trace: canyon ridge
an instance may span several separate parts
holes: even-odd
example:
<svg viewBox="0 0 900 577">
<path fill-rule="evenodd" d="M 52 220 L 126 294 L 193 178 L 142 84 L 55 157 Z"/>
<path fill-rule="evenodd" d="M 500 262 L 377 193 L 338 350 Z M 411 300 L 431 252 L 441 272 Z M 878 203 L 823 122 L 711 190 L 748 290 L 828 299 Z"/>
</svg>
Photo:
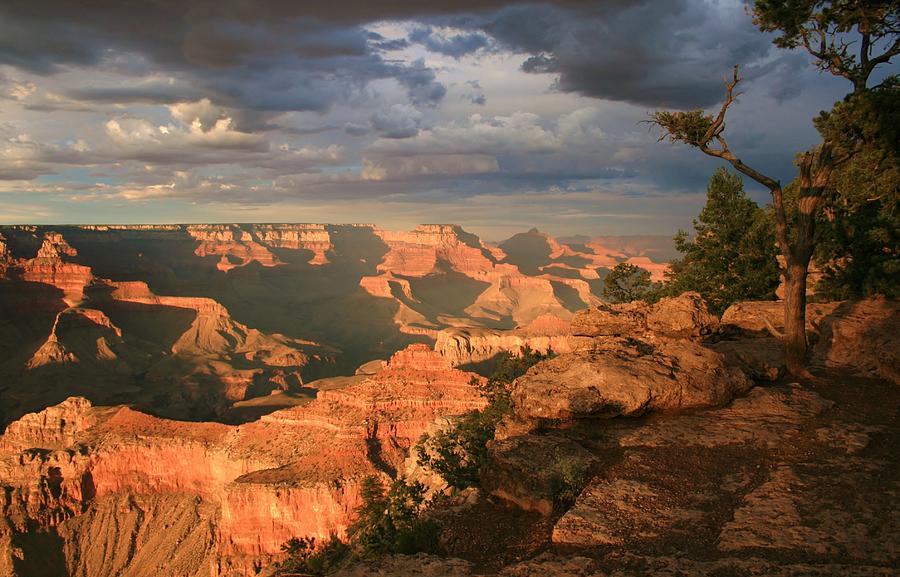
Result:
<svg viewBox="0 0 900 577">
<path fill-rule="evenodd" d="M 638 264 L 659 281 L 674 254 L 665 237 L 553 238 L 534 229 L 493 245 L 454 225 L 423 225 L 410 232 L 391 232 L 369 225 L 220 225 L 0 227 L 0 395 L 4 432 L 0 440 L 0 576 L 271 576 L 285 556 L 284 545 L 294 537 L 343 537 L 355 519 L 366 478 L 417 480 L 436 493 L 446 485 L 415 456 L 422 435 L 448 429 L 462 414 L 487 407 L 485 378 L 507 353 L 552 352 L 511 384 L 511 412 L 499 423 L 479 489 L 454 493 L 438 515 L 444 556 L 395 556 L 342 569 L 344 575 L 795 575 L 888 575 L 896 557 L 897 518 L 890 500 L 899 486 L 895 454 L 900 317 L 896 303 L 885 298 L 809 305 L 808 317 L 815 344 L 813 363 L 828 378 L 809 389 L 785 379 L 777 339 L 779 303 L 739 302 L 718 318 L 694 292 L 657 302 L 608 305 L 602 298 L 603 277 L 618 263 Z M 582 481 L 569 502 L 553 498 L 559 466 L 576 467 Z M 848 396 L 841 383 L 865 384 L 869 397 Z M 861 492 L 848 500 L 850 482 Z"/>
</svg>

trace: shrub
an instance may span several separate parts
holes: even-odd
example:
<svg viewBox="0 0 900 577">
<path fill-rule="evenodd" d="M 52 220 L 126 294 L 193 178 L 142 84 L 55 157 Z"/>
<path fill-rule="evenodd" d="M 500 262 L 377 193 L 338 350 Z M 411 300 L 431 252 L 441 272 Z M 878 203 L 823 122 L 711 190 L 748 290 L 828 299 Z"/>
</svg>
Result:
<svg viewBox="0 0 900 577">
<path fill-rule="evenodd" d="M 584 463 L 574 459 L 557 456 L 546 477 L 546 496 L 554 505 L 558 509 L 564 509 L 571 506 L 586 484 L 588 471 Z"/>
<path fill-rule="evenodd" d="M 480 471 L 487 459 L 487 442 L 493 439 L 498 420 L 481 411 L 470 411 L 461 416 L 457 422 L 448 430 L 440 431 L 431 436 L 426 433 L 420 439 L 417 448 L 418 461 L 420 465 L 431 470 L 441 476 L 449 486 L 460 489 L 478 484 Z"/>
<path fill-rule="evenodd" d="M 494 438 L 497 425 L 512 409 L 510 395 L 512 382 L 523 374 L 532 366 L 555 355 L 551 350 L 544 354 L 525 345 L 518 356 L 506 352 L 488 379 L 482 384 L 473 380 L 489 403 L 483 410 L 470 411 L 462 415 L 450 429 L 432 435 L 424 434 L 416 447 L 419 464 L 440 475 L 453 488 L 462 489 L 479 484 L 481 470 L 487 462 L 487 443 Z"/>
<path fill-rule="evenodd" d="M 313 537 L 293 538 L 282 545 L 282 551 L 288 554 L 288 558 L 279 564 L 276 573 L 281 575 L 299 573 L 314 575 L 324 575 L 349 562 L 393 553 L 408 554 L 423 552 L 433 553 L 437 551 L 440 528 L 435 522 L 425 518 L 424 513 L 427 506 L 424 498 L 425 488 L 419 483 L 406 483 L 403 478 L 393 481 L 387 491 L 377 477 L 371 476 L 363 480 L 361 492 L 362 503 L 357 510 L 357 520 L 347 529 L 348 539 L 346 543 L 334 535 L 321 547 Z"/>
<path fill-rule="evenodd" d="M 358 517 L 348 530 L 350 546 L 355 556 L 362 558 L 367 558 L 394 553 L 411 554 L 421 552 L 436 552 L 439 530 L 438 524 L 423 517 L 426 506 L 424 486 L 419 482 L 407 483 L 403 478 L 393 481 L 387 491 L 377 477 L 368 477 L 363 481 L 362 490 L 363 503 L 357 512 Z"/>
<path fill-rule="evenodd" d="M 336 536 L 332 534 L 323 547 L 317 547 L 316 539 L 312 537 L 292 538 L 281 547 L 282 551 L 288 554 L 288 558 L 278 565 L 277 574 L 292 573 L 303 573 L 317 576 L 326 574 L 331 570 L 336 568 L 348 558 L 350 552 L 349 547 Z"/>
<path fill-rule="evenodd" d="M 654 288 L 654 284 L 651 280 L 651 275 L 649 271 L 635 265 L 623 262 L 616 265 L 604 278 L 603 296 L 612 303 L 626 303 L 645 298 Z"/>
</svg>

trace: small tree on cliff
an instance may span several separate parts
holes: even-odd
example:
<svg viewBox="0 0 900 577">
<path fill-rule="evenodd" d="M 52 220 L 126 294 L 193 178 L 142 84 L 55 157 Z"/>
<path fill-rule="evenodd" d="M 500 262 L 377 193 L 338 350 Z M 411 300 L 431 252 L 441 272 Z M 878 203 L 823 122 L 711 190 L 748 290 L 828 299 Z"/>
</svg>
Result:
<svg viewBox="0 0 900 577">
<path fill-rule="evenodd" d="M 650 271 L 629 263 L 619 263 L 610 271 L 604 279 L 604 287 L 603 294 L 606 299 L 613 303 L 625 303 L 640 299 L 649 294 L 654 287 L 651 278 Z"/>
<path fill-rule="evenodd" d="M 730 304 L 742 300 L 773 299 L 779 282 L 779 270 L 776 255 L 774 234 L 771 223 L 765 212 L 745 194 L 741 178 L 723 167 L 717 170 L 710 179 L 707 189 L 707 201 L 698 218 L 693 221 L 695 232 L 693 240 L 683 230 L 675 237 L 676 249 L 685 256 L 673 262 L 667 275 L 666 294 L 678 294 L 687 291 L 699 291 L 714 312 L 721 314 Z"/>
<path fill-rule="evenodd" d="M 783 188 L 780 181 L 744 163 L 729 147 L 725 134 L 725 118 L 737 96 L 735 89 L 741 80 L 736 65 L 730 79 L 726 79 L 724 103 L 716 114 L 708 114 L 701 110 L 679 112 L 661 111 L 652 114 L 652 121 L 665 130 L 664 138 L 694 146 L 707 155 L 720 158 L 770 191 L 773 202 L 776 238 L 785 263 L 785 302 L 784 327 L 785 362 L 790 373 L 796 376 L 808 376 L 806 369 L 807 339 L 805 329 L 806 289 L 808 268 L 816 243 L 816 219 L 825 199 L 833 173 L 870 142 L 883 140 L 890 127 L 885 120 L 891 116 L 872 103 L 878 99 L 896 107 L 897 93 L 893 77 L 874 88 L 868 88 L 869 79 L 877 66 L 887 63 L 900 52 L 900 4 L 895 0 L 757 0 L 752 9 L 754 21 L 761 30 L 778 34 L 774 41 L 777 46 L 788 49 L 803 48 L 814 57 L 819 68 L 850 81 L 854 89 L 829 112 L 823 112 L 814 122 L 823 139 L 818 146 L 798 156 L 797 209 L 793 219 L 786 211 Z"/>
</svg>

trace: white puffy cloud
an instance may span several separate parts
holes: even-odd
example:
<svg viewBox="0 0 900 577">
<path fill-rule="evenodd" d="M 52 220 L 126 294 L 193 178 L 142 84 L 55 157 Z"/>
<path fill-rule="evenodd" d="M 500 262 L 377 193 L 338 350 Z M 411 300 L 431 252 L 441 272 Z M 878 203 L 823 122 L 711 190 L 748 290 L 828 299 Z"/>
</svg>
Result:
<svg viewBox="0 0 900 577">
<path fill-rule="evenodd" d="M 41 175 L 54 173 L 63 164 L 86 164 L 85 155 L 91 148 L 83 139 L 58 143 L 43 143 L 36 140 L 29 133 L 17 132 L 10 126 L 2 126 L 0 130 L 0 180 L 29 180 Z"/>
<path fill-rule="evenodd" d="M 232 119 L 227 117 L 217 118 L 205 127 L 202 118 L 194 117 L 187 123 L 156 125 L 144 118 L 129 116 L 110 119 L 105 125 L 106 133 L 112 142 L 124 149 L 132 151 L 136 158 L 152 157 L 162 153 L 167 156 L 181 149 L 237 149 L 256 151 L 268 149 L 268 142 L 260 135 L 242 132 L 234 129 Z"/>
<path fill-rule="evenodd" d="M 542 120 L 540 116 L 527 112 L 516 112 L 509 115 L 491 117 L 475 113 L 464 122 L 451 122 L 420 131 L 418 135 L 401 140 L 381 138 L 364 151 L 362 178 L 368 180 L 412 178 L 432 175 L 475 174 L 499 172 L 501 168 L 498 157 L 505 156 L 512 166 L 531 163 L 540 167 L 548 162 L 559 164 L 559 154 L 580 155 L 605 152 L 609 147 L 609 138 L 600 127 L 604 117 L 599 109 L 587 107 L 562 115 L 555 122 Z M 538 157 L 547 157 L 546 162 L 538 161 Z"/>
</svg>

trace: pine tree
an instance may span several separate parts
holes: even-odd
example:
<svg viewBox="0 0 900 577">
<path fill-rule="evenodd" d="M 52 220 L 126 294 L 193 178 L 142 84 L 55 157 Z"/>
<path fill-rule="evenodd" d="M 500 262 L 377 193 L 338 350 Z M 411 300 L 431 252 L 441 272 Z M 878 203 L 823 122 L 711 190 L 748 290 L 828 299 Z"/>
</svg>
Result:
<svg viewBox="0 0 900 577">
<path fill-rule="evenodd" d="M 613 303 L 623 303 L 641 299 L 650 293 L 654 288 L 649 271 L 635 265 L 627 263 L 619 263 L 605 276 L 603 294 L 606 299 Z"/>
<path fill-rule="evenodd" d="M 693 223 L 695 231 L 693 239 L 683 230 L 675 237 L 676 247 L 684 256 L 673 263 L 667 277 L 666 293 L 677 294 L 689 290 L 699 292 L 714 311 L 720 313 L 732 303 L 742 300 L 762 300 L 773 299 L 779 282 L 779 273 L 773 227 L 765 212 L 744 193 L 741 177 L 721 167 L 710 179 L 707 190 L 707 203 Z"/>
</svg>

